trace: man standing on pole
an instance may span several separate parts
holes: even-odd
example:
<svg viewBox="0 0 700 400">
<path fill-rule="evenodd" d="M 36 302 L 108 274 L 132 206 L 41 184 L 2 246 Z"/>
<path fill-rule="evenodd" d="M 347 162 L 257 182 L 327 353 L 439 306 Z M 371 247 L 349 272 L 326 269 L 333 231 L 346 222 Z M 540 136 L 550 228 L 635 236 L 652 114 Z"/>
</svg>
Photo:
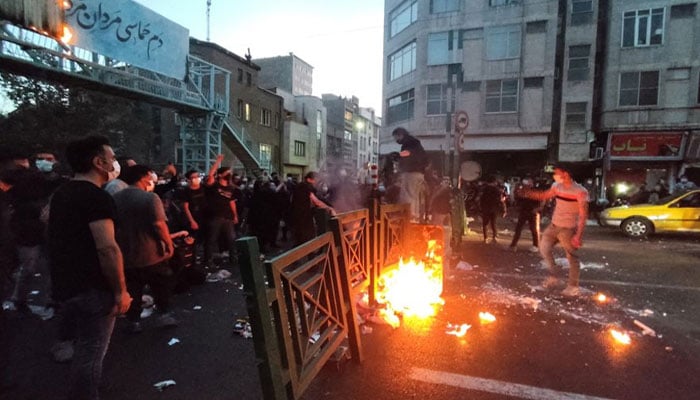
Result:
<svg viewBox="0 0 700 400">
<path fill-rule="evenodd" d="M 401 173 L 401 188 L 399 198 L 400 203 L 410 203 L 411 216 L 412 220 L 417 221 L 422 220 L 424 209 L 420 206 L 424 205 L 425 187 L 424 171 L 428 164 L 428 158 L 426 153 L 419 140 L 409 134 L 405 128 L 399 127 L 391 133 L 397 143 L 401 145 L 401 150 L 399 154 L 399 169 Z"/>
</svg>

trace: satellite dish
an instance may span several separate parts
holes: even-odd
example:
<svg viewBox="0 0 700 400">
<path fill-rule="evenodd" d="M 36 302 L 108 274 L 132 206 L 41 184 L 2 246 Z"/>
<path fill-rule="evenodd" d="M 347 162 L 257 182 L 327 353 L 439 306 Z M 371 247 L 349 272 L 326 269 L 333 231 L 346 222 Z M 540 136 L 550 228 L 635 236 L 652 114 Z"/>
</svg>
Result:
<svg viewBox="0 0 700 400">
<path fill-rule="evenodd" d="M 480 164 L 474 161 L 466 161 L 461 164 L 460 169 L 460 175 L 461 179 L 469 182 L 477 180 L 481 175 L 481 168 Z"/>
</svg>

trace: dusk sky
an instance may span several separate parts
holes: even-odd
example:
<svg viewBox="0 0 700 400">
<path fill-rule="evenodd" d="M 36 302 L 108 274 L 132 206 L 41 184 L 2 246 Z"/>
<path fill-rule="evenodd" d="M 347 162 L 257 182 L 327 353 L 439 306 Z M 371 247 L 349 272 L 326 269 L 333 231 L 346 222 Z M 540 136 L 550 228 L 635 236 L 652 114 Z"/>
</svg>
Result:
<svg viewBox="0 0 700 400">
<path fill-rule="evenodd" d="M 210 40 L 243 57 L 249 50 L 253 58 L 257 58 L 286 55 L 292 52 L 313 67 L 313 94 L 320 97 L 321 93 L 331 93 L 348 97 L 355 95 L 360 99 L 360 106 L 374 108 L 377 113 L 381 114 L 383 23 L 383 1 L 377 0 L 332 1 L 326 0 L 256 0 L 247 2 L 226 0 L 212 0 L 210 23 Z M 190 36 L 206 41 L 206 0 L 136 0 L 142 4 L 190 30 Z"/>
</svg>

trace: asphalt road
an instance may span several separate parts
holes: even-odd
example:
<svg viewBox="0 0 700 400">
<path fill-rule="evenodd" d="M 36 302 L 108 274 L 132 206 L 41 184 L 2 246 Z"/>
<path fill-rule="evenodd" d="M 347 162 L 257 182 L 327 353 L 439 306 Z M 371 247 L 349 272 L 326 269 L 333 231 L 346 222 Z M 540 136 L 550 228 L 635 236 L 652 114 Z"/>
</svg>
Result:
<svg viewBox="0 0 700 400">
<path fill-rule="evenodd" d="M 696 399 L 700 384 L 700 236 L 664 235 L 645 241 L 628 240 L 615 231 L 592 226 L 584 237 L 582 283 L 588 296 L 572 301 L 538 287 L 545 273 L 537 255 L 525 251 L 530 242 L 526 232 L 521 240 L 521 251 L 514 253 L 506 249 L 511 232 L 501 231 L 501 244 L 482 244 L 476 234 L 466 236 L 460 258 L 472 266 L 471 270 L 445 270 L 445 306 L 435 318 L 426 321 L 406 320 L 397 330 L 383 324 L 370 324 L 371 332 L 362 336 L 366 359 L 362 366 L 349 362 L 327 365 L 305 393 L 303 399 L 514 399 Z M 102 399 L 257 399 L 262 398 L 252 341 L 232 333 L 235 320 L 247 313 L 236 267 L 230 280 L 197 286 L 175 298 L 175 309 L 181 324 L 173 329 L 158 329 L 146 318 L 144 332 L 134 336 L 123 332 L 124 321 L 119 319 L 105 363 Z M 0 313 L 0 362 L 1 366 L 0 399 L 59 399 L 67 373 L 67 365 L 53 363 L 48 353 L 55 330 L 55 321 L 9 312 Z M 630 333 L 630 346 L 615 345 L 609 334 L 610 326 Z M 445 333 L 449 324 L 472 325 L 462 339 Z M 484 310 L 496 315 L 496 322 L 481 326 L 477 315 Z M 152 384 L 172 378 L 176 384 L 159 393 Z M 591 298 L 597 292 L 605 293 L 612 300 L 602 305 Z M 643 335 L 634 319 L 654 330 L 656 336 Z M 169 345 L 173 338 L 180 342 Z"/>
</svg>

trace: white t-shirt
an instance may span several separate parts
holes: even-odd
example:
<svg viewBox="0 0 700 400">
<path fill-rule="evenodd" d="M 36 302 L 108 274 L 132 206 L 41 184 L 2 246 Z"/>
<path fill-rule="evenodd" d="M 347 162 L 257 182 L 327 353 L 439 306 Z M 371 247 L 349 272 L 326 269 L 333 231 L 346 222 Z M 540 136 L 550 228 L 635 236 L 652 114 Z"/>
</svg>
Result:
<svg viewBox="0 0 700 400">
<path fill-rule="evenodd" d="M 553 183 L 552 188 L 556 194 L 555 198 L 556 202 L 552 218 L 552 223 L 558 227 L 573 228 L 577 226 L 580 206 L 578 202 L 587 203 L 588 199 L 588 191 L 578 183 L 572 182 L 571 186 L 567 187 L 559 183 Z"/>
</svg>

